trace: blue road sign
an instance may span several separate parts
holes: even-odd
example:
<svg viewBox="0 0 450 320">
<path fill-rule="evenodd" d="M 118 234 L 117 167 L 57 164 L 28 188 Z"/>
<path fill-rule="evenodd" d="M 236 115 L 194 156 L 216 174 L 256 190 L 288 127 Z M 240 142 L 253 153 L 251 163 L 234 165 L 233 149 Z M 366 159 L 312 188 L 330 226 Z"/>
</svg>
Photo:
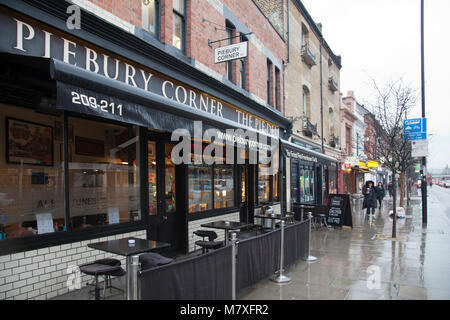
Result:
<svg viewBox="0 0 450 320">
<path fill-rule="evenodd" d="M 410 119 L 404 120 L 404 132 L 405 134 L 412 133 L 426 133 L 427 131 L 427 123 L 426 118 L 421 118 L 417 119 Z"/>
<path fill-rule="evenodd" d="M 420 118 L 418 119 L 410 119 L 404 120 L 404 131 L 405 139 L 406 141 L 421 140 L 426 140 L 427 138 L 427 123 L 426 118 Z"/>
</svg>

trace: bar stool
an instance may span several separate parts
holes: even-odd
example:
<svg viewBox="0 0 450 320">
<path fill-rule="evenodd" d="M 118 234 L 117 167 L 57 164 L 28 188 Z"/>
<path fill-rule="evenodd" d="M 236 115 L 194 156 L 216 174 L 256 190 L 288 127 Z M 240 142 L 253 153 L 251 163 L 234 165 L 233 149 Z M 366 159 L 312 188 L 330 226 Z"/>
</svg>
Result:
<svg viewBox="0 0 450 320">
<path fill-rule="evenodd" d="M 113 288 L 120 291 L 124 293 L 125 291 L 124 289 L 116 287 L 112 285 L 111 277 L 121 277 L 126 274 L 126 271 L 122 268 L 116 272 L 113 273 L 105 276 L 106 280 L 105 289 L 108 288 L 111 290 Z M 94 263 L 102 264 L 112 266 L 121 266 L 121 261 L 117 259 L 111 258 L 103 258 L 105 259 L 100 259 L 95 261 Z M 105 291 L 104 289 L 104 293 L 105 295 Z"/>
<path fill-rule="evenodd" d="M 203 240 L 199 240 L 195 242 L 195 246 L 196 245 L 202 248 L 202 254 L 206 253 L 207 252 L 212 249 L 212 250 L 217 249 L 223 246 L 223 243 L 220 241 L 213 241 L 218 237 L 216 232 L 215 231 L 205 230 L 198 230 L 193 232 L 194 234 L 203 238 Z M 206 237 L 208 237 L 208 241 L 204 241 Z"/>
<path fill-rule="evenodd" d="M 115 276 L 120 274 L 123 275 L 126 273 L 120 266 L 112 266 L 104 264 L 96 263 L 87 264 L 79 266 L 81 272 L 95 277 L 95 300 L 100 300 L 100 290 L 98 280 L 98 276 L 105 276 L 104 287 L 104 293 L 105 295 L 106 283 L 106 276 Z"/>
<path fill-rule="evenodd" d="M 199 240 L 194 243 L 202 248 L 202 254 L 209 252 L 209 250 L 214 250 L 222 247 L 223 246 L 223 242 L 221 241 L 205 241 Z"/>
</svg>

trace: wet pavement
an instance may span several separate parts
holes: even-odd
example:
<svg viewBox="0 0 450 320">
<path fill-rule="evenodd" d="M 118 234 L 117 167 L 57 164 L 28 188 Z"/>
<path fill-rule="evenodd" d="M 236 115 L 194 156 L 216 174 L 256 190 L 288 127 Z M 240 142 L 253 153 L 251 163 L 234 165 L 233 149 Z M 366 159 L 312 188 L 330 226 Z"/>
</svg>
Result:
<svg viewBox="0 0 450 320">
<path fill-rule="evenodd" d="M 408 300 L 450 300 L 450 190 L 435 186 L 428 189 L 428 224 L 423 228 L 422 220 L 421 197 L 413 197 L 405 219 L 397 219 L 397 240 L 391 240 L 392 230 L 392 220 L 388 214 L 392 206 L 392 199 L 386 198 L 381 209 L 377 211 L 373 221 L 367 220 L 361 208 L 362 201 L 357 201 L 352 206 L 354 228 L 350 230 L 329 229 L 325 227 L 312 231 L 311 240 L 311 255 L 319 259 L 314 262 L 299 261 L 284 272 L 292 279 L 289 283 L 279 284 L 266 279 L 260 282 L 242 294 L 238 298 L 244 300 Z"/>
<path fill-rule="evenodd" d="M 286 270 L 285 274 L 291 278 L 290 283 L 278 284 L 267 279 L 261 281 L 236 298 L 240 300 L 413 300 L 450 300 L 450 189 L 444 189 L 436 186 L 429 189 L 428 206 L 428 222 L 426 227 L 422 226 L 421 197 L 413 197 L 405 219 L 399 219 L 397 225 L 397 240 L 391 240 L 392 220 L 388 215 L 392 205 L 392 199 L 385 199 L 381 211 L 377 209 L 374 221 L 367 220 L 361 209 L 362 201 L 352 203 L 353 224 L 354 228 L 350 230 L 327 229 L 326 227 L 312 231 L 311 240 L 311 254 L 319 259 L 315 262 L 300 261 Z M 88 287 L 54 298 L 65 300 L 79 300 L 94 299 L 88 292 Z M 107 292 L 107 299 L 122 300 L 124 294 L 117 291 Z M 113 282 L 120 287 L 124 287 L 124 278 L 121 283 L 115 278 Z"/>
</svg>

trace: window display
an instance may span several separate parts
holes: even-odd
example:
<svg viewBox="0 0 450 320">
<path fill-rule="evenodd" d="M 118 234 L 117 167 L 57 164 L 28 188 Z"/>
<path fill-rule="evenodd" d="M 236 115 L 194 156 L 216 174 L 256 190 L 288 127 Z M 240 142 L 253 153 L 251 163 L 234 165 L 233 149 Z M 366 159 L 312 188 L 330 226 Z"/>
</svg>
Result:
<svg viewBox="0 0 450 320">
<path fill-rule="evenodd" d="M 69 163 L 69 185 L 71 225 L 74 230 L 96 226 L 140 220 L 138 164 L 136 160 L 137 144 L 136 127 L 132 126 L 128 127 L 70 117 L 68 121 L 74 128 L 75 141 L 95 141 L 96 151 L 91 147 L 83 145 L 79 147 L 83 152 L 76 152 L 72 155 L 72 159 Z"/>
<path fill-rule="evenodd" d="M 212 209 L 212 170 L 211 166 L 205 165 L 197 165 L 189 164 L 188 168 L 189 208 L 189 213 L 193 213 Z"/>
<path fill-rule="evenodd" d="M 63 121 L 62 117 L 38 113 L 31 109 L 7 105 L 1 105 L 0 112 L 0 120 L 5 130 L 0 130 L 0 226 L 2 232 L 2 239 L 17 238 L 67 230 L 66 226 L 64 206 L 64 167 L 59 150 L 59 142 L 54 142 L 54 123 Z"/>
<path fill-rule="evenodd" d="M 230 165 L 224 165 L 222 166 L 217 166 L 214 170 L 214 190 L 215 188 L 214 197 L 214 209 L 233 207 L 234 205 L 234 182 L 233 167 Z"/>
</svg>

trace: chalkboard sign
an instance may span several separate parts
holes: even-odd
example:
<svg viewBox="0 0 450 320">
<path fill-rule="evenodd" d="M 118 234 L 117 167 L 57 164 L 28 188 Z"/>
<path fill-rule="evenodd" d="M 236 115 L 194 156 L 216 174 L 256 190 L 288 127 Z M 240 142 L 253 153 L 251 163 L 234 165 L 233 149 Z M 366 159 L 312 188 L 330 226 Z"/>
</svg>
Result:
<svg viewBox="0 0 450 320">
<path fill-rule="evenodd" d="M 350 196 L 346 194 L 330 194 L 328 203 L 329 205 L 329 210 L 327 220 L 327 225 L 339 226 L 343 226 L 343 225 L 351 227 L 353 226 L 352 221 L 352 216 L 350 202 Z"/>
</svg>

